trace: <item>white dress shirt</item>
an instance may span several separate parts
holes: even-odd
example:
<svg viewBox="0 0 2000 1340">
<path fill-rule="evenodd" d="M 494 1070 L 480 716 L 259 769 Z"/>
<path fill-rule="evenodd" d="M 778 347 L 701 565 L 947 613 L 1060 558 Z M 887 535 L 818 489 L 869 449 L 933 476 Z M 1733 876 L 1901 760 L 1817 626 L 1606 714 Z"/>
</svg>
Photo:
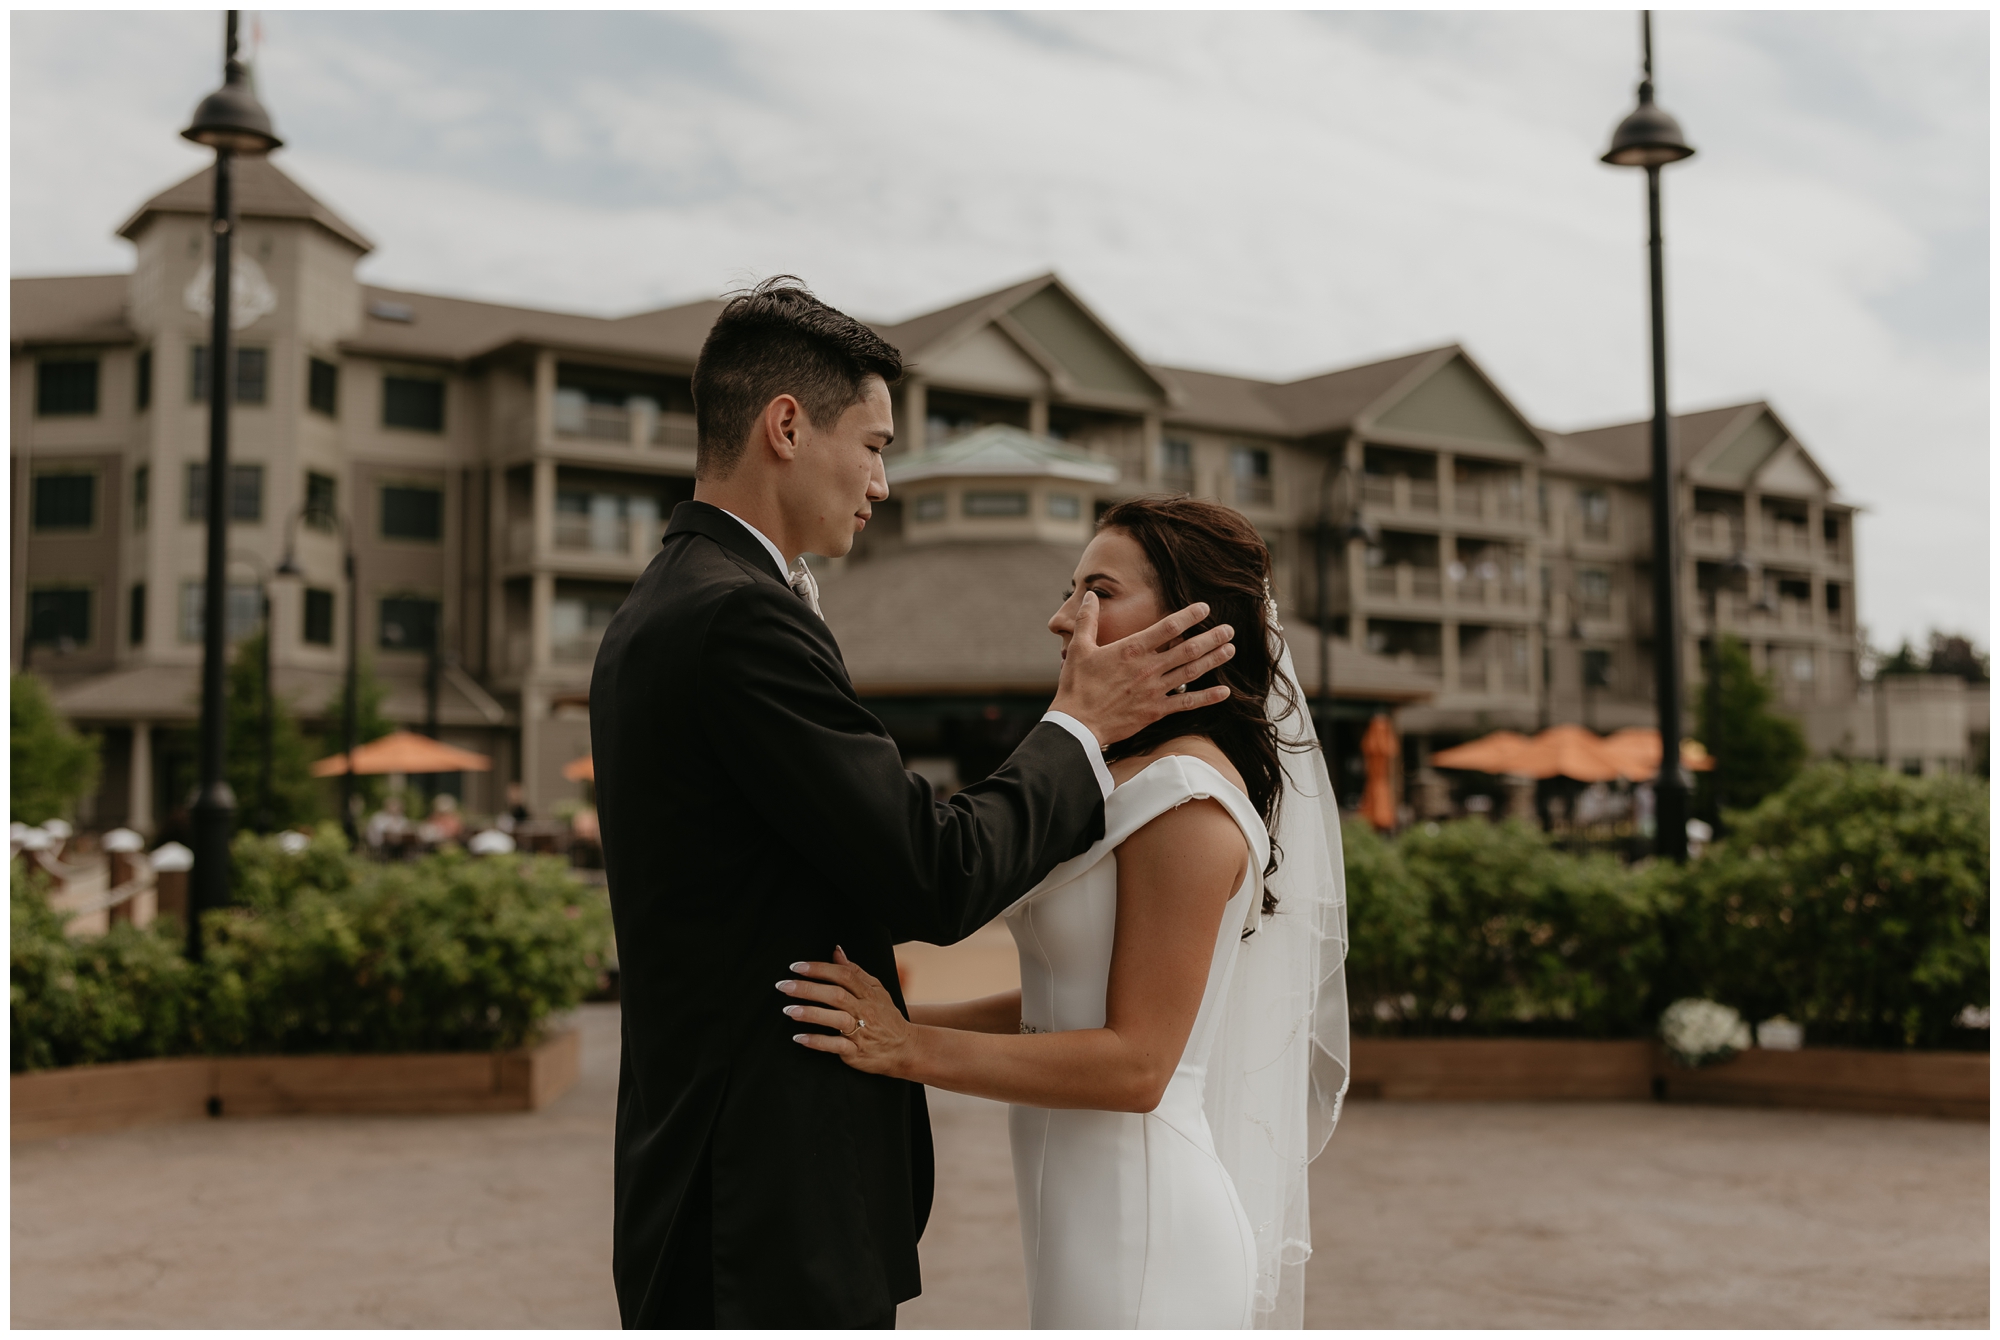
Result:
<svg viewBox="0 0 2000 1340">
<path fill-rule="evenodd" d="M 1103 759 L 1103 752 L 1093 732 L 1080 721 L 1063 712 L 1049 711 L 1041 720 L 1058 726 L 1074 736 L 1083 748 L 1104 797 L 1108 799 L 1115 787 L 1114 781 Z M 718 508 L 740 524 L 767 550 L 783 579 L 789 580 L 790 568 L 775 544 L 755 526 L 727 509 Z"/>
</svg>

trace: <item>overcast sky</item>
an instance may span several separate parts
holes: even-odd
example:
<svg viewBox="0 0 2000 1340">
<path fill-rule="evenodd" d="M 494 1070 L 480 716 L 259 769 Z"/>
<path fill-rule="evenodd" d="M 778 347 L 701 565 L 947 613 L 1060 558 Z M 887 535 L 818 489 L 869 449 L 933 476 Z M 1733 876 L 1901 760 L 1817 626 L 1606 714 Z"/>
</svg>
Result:
<svg viewBox="0 0 2000 1340">
<path fill-rule="evenodd" d="M 257 64 L 260 91 L 288 145 L 275 161 L 378 242 L 362 273 L 379 284 L 610 315 L 706 296 L 777 270 L 803 274 L 827 299 L 866 317 L 899 318 L 1053 268 L 1145 355 L 1166 363 L 1283 379 L 1459 340 L 1537 422 L 1568 430 L 1647 414 L 1643 177 L 1596 163 L 1636 81 L 1637 19 L 1629 14 L 264 13 Z M 1988 17 L 1983 13 L 1667 13 L 1655 20 L 1658 94 L 1701 153 L 1666 174 L 1672 400 L 1678 411 L 1767 398 L 1853 501 L 1863 505 L 1861 617 L 1879 643 L 1944 626 L 1988 640 Z M 12 259 L 15 275 L 129 270 L 132 252 L 111 231 L 139 202 L 207 161 L 175 133 L 218 77 L 219 19 L 210 13 L 12 15 Z"/>
</svg>

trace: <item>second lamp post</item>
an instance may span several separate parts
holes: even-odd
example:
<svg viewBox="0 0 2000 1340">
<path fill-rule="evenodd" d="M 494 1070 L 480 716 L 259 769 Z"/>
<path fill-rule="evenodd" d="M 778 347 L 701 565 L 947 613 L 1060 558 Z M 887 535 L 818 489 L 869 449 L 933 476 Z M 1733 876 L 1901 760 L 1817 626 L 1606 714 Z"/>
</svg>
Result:
<svg viewBox="0 0 2000 1340">
<path fill-rule="evenodd" d="M 1650 514 L 1653 544 L 1652 567 L 1656 703 L 1663 761 L 1656 781 L 1656 854 L 1675 861 L 1687 859 L 1688 788 L 1680 761 L 1682 673 L 1678 610 L 1677 480 L 1673 468 L 1667 395 L 1660 173 L 1665 165 L 1691 157 L 1696 151 L 1686 143 L 1677 121 L 1654 103 L 1650 10 L 1642 13 L 1643 71 L 1636 109 L 1621 122 L 1602 161 L 1615 166 L 1644 168 L 1648 180 L 1652 401 L 1650 456 L 1652 482 Z"/>
</svg>

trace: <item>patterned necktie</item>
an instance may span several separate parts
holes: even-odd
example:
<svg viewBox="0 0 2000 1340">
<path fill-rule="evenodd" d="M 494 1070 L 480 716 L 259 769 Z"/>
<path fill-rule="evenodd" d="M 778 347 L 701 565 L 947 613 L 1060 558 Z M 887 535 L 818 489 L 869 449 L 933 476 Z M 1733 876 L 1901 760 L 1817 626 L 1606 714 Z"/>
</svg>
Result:
<svg viewBox="0 0 2000 1340">
<path fill-rule="evenodd" d="M 817 583 L 809 567 L 800 559 L 788 578 L 788 585 L 800 597 L 816 616 L 822 617 Z"/>
</svg>

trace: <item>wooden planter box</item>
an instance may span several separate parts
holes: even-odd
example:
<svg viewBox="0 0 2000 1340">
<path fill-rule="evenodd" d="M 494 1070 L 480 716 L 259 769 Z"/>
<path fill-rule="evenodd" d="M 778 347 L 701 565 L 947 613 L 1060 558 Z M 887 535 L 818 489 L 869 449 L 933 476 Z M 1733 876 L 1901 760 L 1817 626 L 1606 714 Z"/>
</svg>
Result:
<svg viewBox="0 0 2000 1340">
<path fill-rule="evenodd" d="M 1902 1053 L 1819 1047 L 1790 1052 L 1753 1049 L 1719 1065 L 1690 1070 L 1669 1060 L 1652 1040 L 1594 1041 L 1511 1039 L 1391 1039 L 1356 1037 L 1351 1041 L 1351 1097 L 1396 1100 L 1462 1101 L 1661 1100 L 1989 1120 L 1989 1056 L 1983 1053 L 1918 1052 Z"/>
<path fill-rule="evenodd" d="M 1796 1051 L 1750 1050 L 1717 1065 L 1691 1070 L 1661 1058 L 1660 1071 L 1664 1099 L 1676 1101 L 1915 1115 L 1978 1120 L 1989 1120 L 1990 1056 L 1985 1053 L 1925 1052 L 1884 1052 L 1837 1048 L 1809 1048 Z"/>
<path fill-rule="evenodd" d="M 11 1138 L 17 1141 L 86 1133 L 204 1116 L 335 1115 L 409 1115 L 537 1110 L 569 1089 L 580 1075 L 580 1036 L 573 1028 L 556 1034 L 535 1047 L 495 1053 L 304 1056 L 199 1057 L 81 1066 L 11 1076 Z"/>
<path fill-rule="evenodd" d="M 1646 1040 L 1590 1041 L 1531 1039 L 1394 1039 L 1356 1037 L 1351 1040 L 1351 1095 L 1361 1098 L 1443 1101 L 1645 1100 L 1651 1097 L 1654 1068 L 1653 1045 Z"/>
</svg>

